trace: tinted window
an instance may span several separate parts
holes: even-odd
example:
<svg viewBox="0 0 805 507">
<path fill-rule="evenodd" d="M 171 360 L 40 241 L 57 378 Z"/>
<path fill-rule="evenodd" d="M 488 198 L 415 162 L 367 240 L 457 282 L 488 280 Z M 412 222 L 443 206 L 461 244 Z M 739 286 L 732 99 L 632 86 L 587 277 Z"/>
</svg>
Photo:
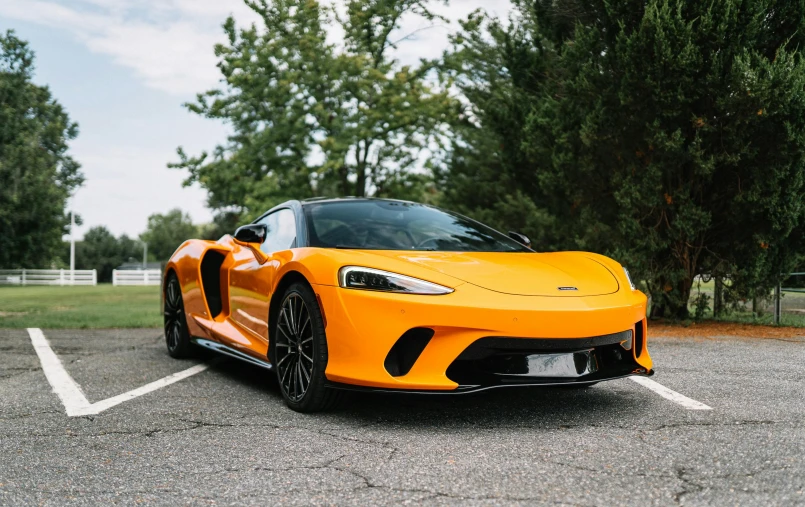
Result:
<svg viewBox="0 0 805 507">
<path fill-rule="evenodd" d="M 494 230 L 470 219 L 432 207 L 413 203 L 368 200 L 364 201 L 341 201 L 306 204 L 304 208 L 307 220 L 311 247 L 398 250 L 518 252 L 530 251 L 521 244 Z"/>
<path fill-rule="evenodd" d="M 266 224 L 267 228 L 267 233 L 265 241 L 261 245 L 261 250 L 266 253 L 270 253 L 288 249 L 295 247 L 296 237 L 296 226 L 295 217 L 293 211 L 289 209 L 281 209 L 259 220 L 258 223 Z"/>
</svg>

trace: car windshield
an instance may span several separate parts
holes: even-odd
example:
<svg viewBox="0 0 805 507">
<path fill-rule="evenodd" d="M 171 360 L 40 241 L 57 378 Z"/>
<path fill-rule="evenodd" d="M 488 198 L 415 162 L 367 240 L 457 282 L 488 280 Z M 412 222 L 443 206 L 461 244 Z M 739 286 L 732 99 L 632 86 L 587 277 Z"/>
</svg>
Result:
<svg viewBox="0 0 805 507">
<path fill-rule="evenodd" d="M 311 246 L 327 248 L 352 248 L 356 249 L 487 252 L 529 252 L 526 247 L 506 236 L 476 221 L 429 206 L 409 202 L 374 200 L 357 201 L 335 201 L 305 204 L 304 208 L 308 226 Z"/>
</svg>

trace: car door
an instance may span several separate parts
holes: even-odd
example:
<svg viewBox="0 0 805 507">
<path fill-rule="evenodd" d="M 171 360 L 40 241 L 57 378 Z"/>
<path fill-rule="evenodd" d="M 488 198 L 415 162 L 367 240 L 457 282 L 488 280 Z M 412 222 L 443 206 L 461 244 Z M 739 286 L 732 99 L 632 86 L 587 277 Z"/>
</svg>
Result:
<svg viewBox="0 0 805 507">
<path fill-rule="evenodd" d="M 229 321 L 241 331 L 241 336 L 233 335 L 230 345 L 263 358 L 266 356 L 268 345 L 268 316 L 271 291 L 279 264 L 279 260 L 272 257 L 273 253 L 296 247 L 296 222 L 294 212 L 290 209 L 284 208 L 275 211 L 260 219 L 257 223 L 265 224 L 267 228 L 266 238 L 259 248 L 268 258 L 262 264 L 250 247 L 238 245 L 232 253 L 233 262 L 229 272 L 229 296 L 230 310 Z"/>
</svg>

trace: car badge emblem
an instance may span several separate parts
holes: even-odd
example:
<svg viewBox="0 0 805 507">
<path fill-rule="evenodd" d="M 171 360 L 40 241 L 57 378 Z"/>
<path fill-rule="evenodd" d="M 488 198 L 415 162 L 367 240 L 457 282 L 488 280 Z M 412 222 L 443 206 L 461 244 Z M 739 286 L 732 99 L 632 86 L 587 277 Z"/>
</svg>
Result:
<svg viewBox="0 0 805 507">
<path fill-rule="evenodd" d="M 561 291 L 576 291 L 578 290 L 577 287 L 567 286 L 561 286 L 556 288 Z"/>
</svg>

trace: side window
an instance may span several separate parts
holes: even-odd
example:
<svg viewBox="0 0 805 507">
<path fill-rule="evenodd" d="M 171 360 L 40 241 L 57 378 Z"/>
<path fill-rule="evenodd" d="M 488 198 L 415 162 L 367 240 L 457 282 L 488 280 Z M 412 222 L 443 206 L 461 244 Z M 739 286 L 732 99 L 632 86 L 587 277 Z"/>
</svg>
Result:
<svg viewBox="0 0 805 507">
<path fill-rule="evenodd" d="M 281 209 L 265 217 L 258 222 L 267 225 L 267 231 L 266 238 L 261 246 L 261 250 L 265 253 L 269 254 L 274 252 L 293 248 L 296 243 L 296 223 L 293 211 L 289 209 Z"/>
</svg>

